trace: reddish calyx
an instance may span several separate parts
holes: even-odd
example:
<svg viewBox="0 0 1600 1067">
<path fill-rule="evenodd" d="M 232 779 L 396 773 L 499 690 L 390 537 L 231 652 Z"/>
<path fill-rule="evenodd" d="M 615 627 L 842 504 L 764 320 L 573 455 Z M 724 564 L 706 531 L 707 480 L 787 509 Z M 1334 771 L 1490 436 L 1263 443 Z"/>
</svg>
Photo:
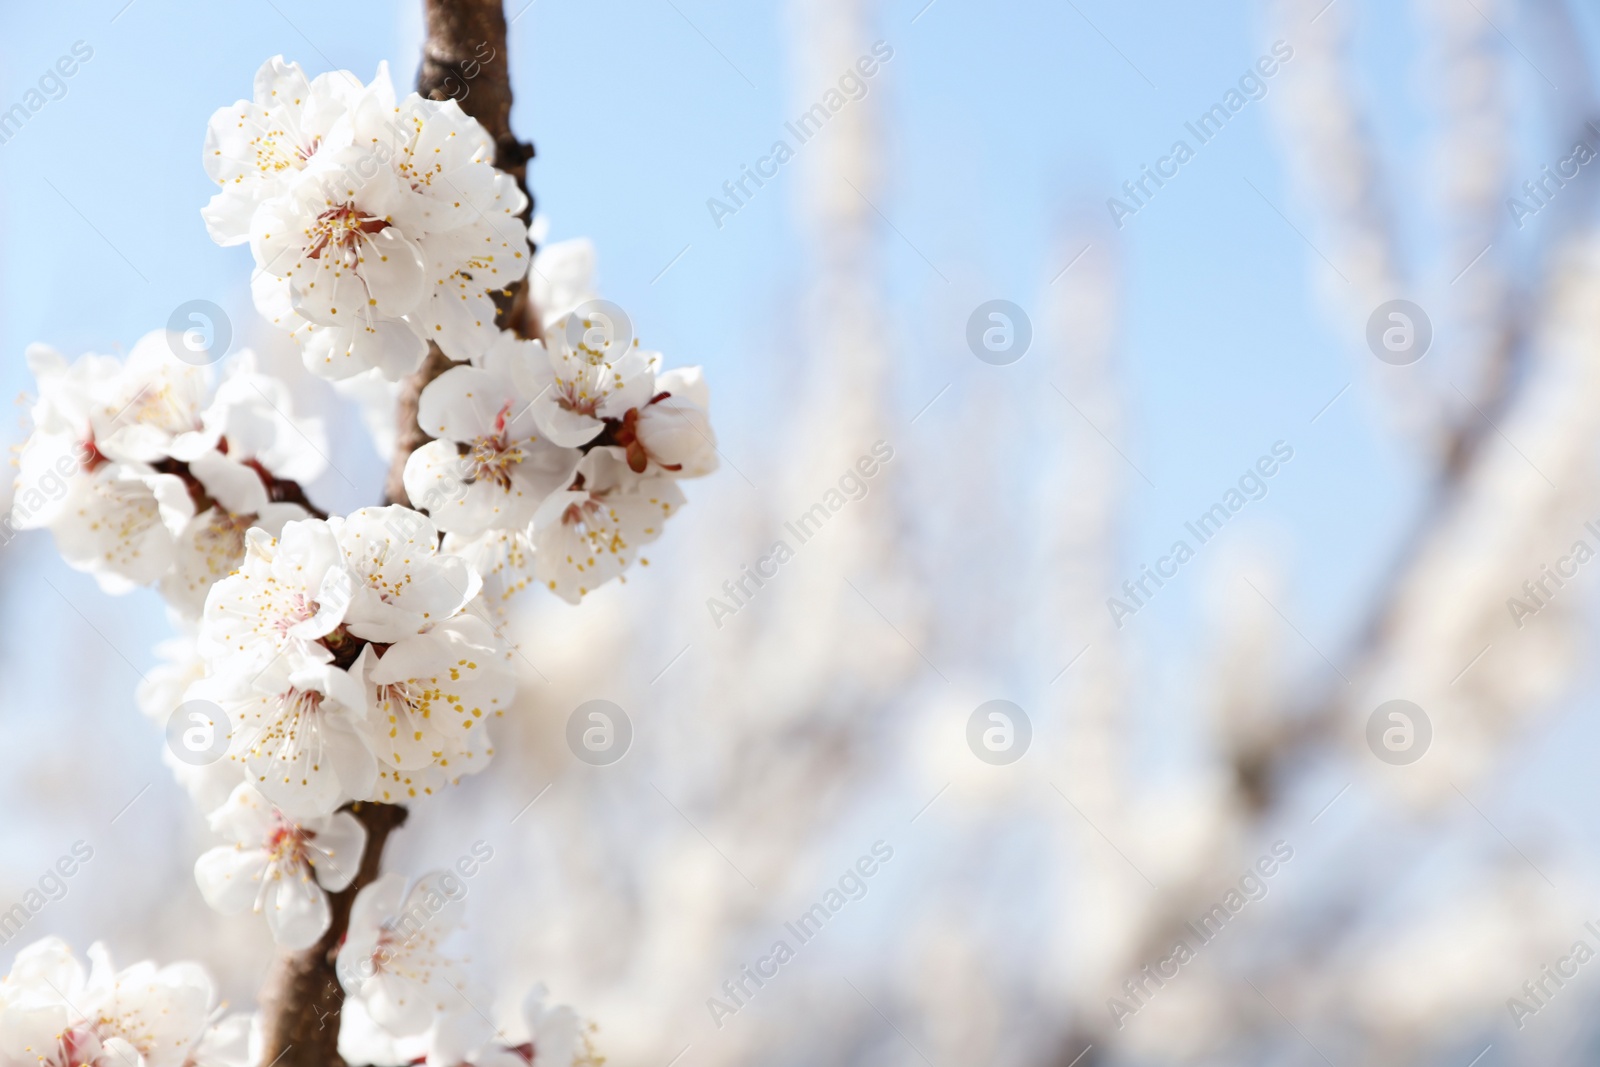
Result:
<svg viewBox="0 0 1600 1067">
<path fill-rule="evenodd" d="M 609 445 L 624 448 L 629 468 L 636 473 L 644 473 L 649 463 L 649 455 L 638 435 L 637 424 L 640 408 L 632 408 L 627 411 L 621 419 L 606 418 L 604 430 L 587 447 Z M 643 407 L 647 407 L 671 396 L 670 392 L 661 392 L 650 399 Z M 677 471 L 681 469 L 681 464 L 659 464 L 664 470 Z"/>
</svg>

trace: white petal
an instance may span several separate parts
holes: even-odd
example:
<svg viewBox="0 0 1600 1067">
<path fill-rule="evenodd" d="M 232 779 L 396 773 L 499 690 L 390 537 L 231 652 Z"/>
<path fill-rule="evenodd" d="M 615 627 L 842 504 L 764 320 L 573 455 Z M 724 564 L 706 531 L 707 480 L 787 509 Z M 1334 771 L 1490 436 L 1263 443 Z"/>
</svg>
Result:
<svg viewBox="0 0 1600 1067">
<path fill-rule="evenodd" d="M 542 1011 L 532 1037 L 536 1052 L 532 1067 L 573 1067 L 581 1047 L 582 1034 L 580 1021 L 573 1010 L 565 1005 L 557 1005 Z"/>
<path fill-rule="evenodd" d="M 309 858 L 315 870 L 317 880 L 327 891 L 338 892 L 346 888 L 357 874 L 367 839 L 366 829 L 351 813 L 341 811 L 334 814 L 318 829 L 309 849 Z"/>
<path fill-rule="evenodd" d="M 310 947 L 326 932 L 331 922 L 330 909 L 326 894 L 309 875 L 286 872 L 275 884 L 268 900 L 266 915 L 269 927 L 277 944 L 286 949 L 297 950 Z"/>
<path fill-rule="evenodd" d="M 397 317 L 412 312 L 422 299 L 424 290 L 424 268 L 421 254 L 414 243 L 406 238 L 396 227 L 391 226 L 366 238 L 361 244 L 357 270 L 365 282 L 375 313 L 387 318 Z"/>
<path fill-rule="evenodd" d="M 209 235 L 218 244 L 226 247 L 245 243 L 249 240 L 251 220 L 259 203 L 259 192 L 256 188 L 241 184 L 229 183 L 213 196 L 201 212 Z"/>
<path fill-rule="evenodd" d="M 421 429 L 432 437 L 466 443 L 496 431 L 495 421 L 503 406 L 514 399 L 505 395 L 503 384 L 487 372 L 475 367 L 463 366 L 450 369 L 426 386 L 418 400 L 418 422 Z"/>
<path fill-rule="evenodd" d="M 190 472 L 199 480 L 209 496 L 230 512 L 239 515 L 258 514 L 268 502 L 266 490 L 259 475 L 251 468 L 213 451 L 196 457 L 189 464 Z"/>
<path fill-rule="evenodd" d="M 435 524 L 446 531 L 457 531 L 460 525 L 455 518 L 456 505 L 467 495 L 469 487 L 466 481 L 469 466 L 452 441 L 436 440 L 425 444 L 408 457 L 403 476 L 406 493 L 414 508 L 425 511 Z"/>
<path fill-rule="evenodd" d="M 655 392 L 667 392 L 676 397 L 680 397 L 688 400 L 700 408 L 708 410 L 710 405 L 709 389 L 702 368 L 698 366 L 675 368 L 656 377 Z"/>
<path fill-rule="evenodd" d="M 263 850 L 224 846 L 204 852 L 195 863 L 195 878 L 203 896 L 211 907 L 225 914 L 237 914 L 251 909 L 261 890 L 261 884 L 269 865 L 269 857 Z"/>
<path fill-rule="evenodd" d="M 247 783 L 240 783 L 232 791 L 224 804 L 208 816 L 208 823 L 213 831 L 231 838 L 237 844 L 259 848 L 277 823 L 269 802 Z"/>
<path fill-rule="evenodd" d="M 331 252 L 315 260 L 303 260 L 304 272 L 296 270 L 291 290 L 293 306 L 296 312 L 315 323 L 327 326 L 339 326 L 362 321 L 369 313 L 369 299 L 376 299 L 359 273 L 340 256 Z"/>
</svg>

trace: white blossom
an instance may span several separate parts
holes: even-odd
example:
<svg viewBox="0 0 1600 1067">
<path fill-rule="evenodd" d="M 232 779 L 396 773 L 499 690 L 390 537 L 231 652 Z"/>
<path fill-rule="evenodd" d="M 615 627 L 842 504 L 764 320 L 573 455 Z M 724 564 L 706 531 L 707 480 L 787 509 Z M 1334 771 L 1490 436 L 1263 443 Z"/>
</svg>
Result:
<svg viewBox="0 0 1600 1067">
<path fill-rule="evenodd" d="M 261 371 L 255 354 L 246 348 L 228 359 L 223 378 L 201 416 L 202 430 L 181 442 L 173 457 L 189 461 L 206 451 L 221 451 L 234 461 L 257 465 L 275 478 L 309 484 L 327 469 L 327 442 L 321 421 L 296 414 L 290 388 L 283 378 Z"/>
<path fill-rule="evenodd" d="M 189 471 L 204 492 L 207 506 L 196 514 L 193 509 L 174 528 L 173 562 L 160 579 L 160 591 L 169 604 L 184 615 L 197 618 L 213 585 L 234 571 L 245 555 L 246 533 L 254 526 L 273 536 L 281 532 L 285 522 L 307 518 L 310 514 L 298 503 L 272 503 L 257 471 L 217 452 L 208 452 L 189 463 Z"/>
<path fill-rule="evenodd" d="M 505 330 L 485 356 L 480 367 L 454 367 L 426 386 L 419 399 L 418 425 L 435 438 L 412 453 L 405 467 L 405 488 L 414 506 L 425 509 L 442 530 L 470 537 L 490 529 L 513 529 L 527 524 L 542 501 L 551 493 L 569 485 L 581 455 L 576 449 L 557 447 L 538 432 L 532 408 L 538 397 L 520 387 L 536 378 L 539 365 L 548 366 L 543 346 Z"/>
<path fill-rule="evenodd" d="M 165 458 L 177 438 L 198 428 L 207 383 L 203 370 L 180 363 L 166 346 L 166 334 L 158 331 L 137 343 L 126 362 L 89 353 L 70 363 L 58 352 L 37 344 L 28 350 L 27 361 L 40 386 L 32 412 L 33 431 L 21 450 L 12 521 L 18 529 L 50 528 L 67 563 L 93 575 L 108 593 L 122 593 L 158 580 L 175 558 L 171 525 L 180 523 L 191 506 L 182 479 L 149 465 Z"/>
<path fill-rule="evenodd" d="M 244 531 L 255 524 L 274 532 L 287 520 L 308 514 L 301 506 L 273 498 L 286 479 L 314 477 L 321 470 L 320 427 L 292 418 L 286 387 L 256 372 L 254 356 L 246 350 L 230 362 L 228 376 L 209 403 L 210 370 L 181 362 L 174 353 L 174 335 L 159 330 L 140 339 L 125 361 L 89 353 L 71 362 L 43 346 L 33 346 L 28 357 L 41 391 L 31 413 L 34 427 L 20 454 L 13 527 L 50 529 L 67 563 L 94 575 L 106 592 L 117 593 L 155 584 L 180 616 L 196 616 L 212 583 L 232 570 L 243 556 Z"/>
<path fill-rule="evenodd" d="M 633 432 L 641 450 L 629 454 L 630 465 L 642 474 L 640 459 L 646 460 L 652 470 L 682 478 L 703 476 L 713 472 L 718 464 L 715 436 L 709 419 L 709 390 L 699 367 L 674 369 L 656 377 L 654 397 L 638 410 Z"/>
<path fill-rule="evenodd" d="M 473 537 L 446 533 L 441 546 L 443 552 L 463 558 L 482 579 L 484 599 L 490 607 L 498 611 L 514 596 L 537 582 L 534 570 L 535 548 L 531 524 L 511 530 L 491 529 Z"/>
<path fill-rule="evenodd" d="M 345 519 L 290 521 L 279 540 L 252 528 L 240 570 L 212 587 L 201 622 L 200 647 L 212 673 L 188 694 L 216 701 L 234 728 L 228 755 L 244 764 L 252 783 L 293 818 L 327 815 L 347 800 L 401 801 L 480 769 L 493 753 L 486 724 L 510 703 L 514 680 L 496 633 L 467 612 L 482 583 L 463 558 L 438 552 L 439 532 L 426 516 L 402 507 L 360 509 Z"/>
<path fill-rule="evenodd" d="M 403 143 L 397 169 L 417 195 L 411 203 L 422 220 L 420 241 L 427 271 L 427 300 L 415 320 L 418 332 L 454 360 L 479 360 L 496 339 L 495 308 L 489 295 L 525 278 L 530 261 L 526 227 L 520 216 L 527 209 L 527 198 L 511 176 L 493 168 L 494 143 L 482 126 L 462 111 L 456 100 L 432 101 L 413 94 L 400 104 L 400 116 L 410 138 Z"/>
<path fill-rule="evenodd" d="M 408 891 L 405 876 L 389 872 L 361 890 L 352 906 L 347 937 L 337 956 L 337 973 L 347 996 L 359 1000 L 372 1020 L 394 1037 L 419 1035 L 459 999 L 462 980 L 459 965 L 440 945 L 460 924 L 464 910 L 462 885 L 446 872 L 433 872 L 420 878 Z"/>
<path fill-rule="evenodd" d="M 641 547 L 659 537 L 665 520 L 685 502 L 681 491 L 671 478 L 656 476 L 642 477 L 631 472 L 619 449 L 597 448 L 586 454 L 577 474 L 576 488 L 552 494 L 541 506 L 533 521 L 534 565 L 536 575 L 551 591 L 572 604 L 608 580 L 618 576 L 637 558 Z"/>
<path fill-rule="evenodd" d="M 368 1064 L 378 1067 L 407 1067 L 424 1063 L 427 1067 L 462 1067 L 467 1064 L 485 1064 L 502 1051 L 518 1058 L 505 1067 L 529 1067 L 528 1059 L 498 1040 L 499 1031 L 474 1005 L 488 1000 L 479 989 L 463 989 L 453 1005 L 436 1014 L 431 1024 L 421 1033 L 397 1035 L 385 1029 L 372 1018 L 362 999 L 347 997 L 341 1011 L 338 1050 L 347 1063 Z"/>
<path fill-rule="evenodd" d="M 534 986 L 524 999 L 521 1010 L 523 1021 L 527 1028 L 531 1047 L 529 1067 L 574 1067 L 596 1064 L 600 1061 L 592 1049 L 590 1038 L 592 1027 L 585 1023 L 570 1006 L 549 1003 L 547 988 L 541 983 Z"/>
<path fill-rule="evenodd" d="M 288 655 L 269 662 L 257 675 L 213 677 L 191 688 L 189 697 L 213 700 L 232 726 L 227 757 L 243 765 L 249 781 L 286 814 L 298 820 L 328 815 L 348 800 L 368 799 L 376 779 L 377 763 L 366 738 L 367 701 L 360 679 L 330 663 L 306 663 L 291 669 Z"/>
<path fill-rule="evenodd" d="M 115 596 L 157 582 L 171 567 L 177 555 L 172 527 L 184 523 L 193 510 L 187 489 L 177 476 L 158 473 L 144 466 L 103 463 L 91 471 L 80 473 L 69 481 L 63 501 L 64 506 L 50 527 L 63 559 L 74 568 L 92 574 L 104 591 Z M 26 529 L 31 522 L 25 518 L 19 525 Z"/>
<path fill-rule="evenodd" d="M 238 1017 L 219 1019 L 211 980 L 197 964 L 183 963 L 160 967 L 146 961 L 116 972 L 104 945 L 94 944 L 87 953 L 92 967 L 86 972 L 67 945 L 57 938 L 46 938 L 21 949 L 0 987 L 0 1063 L 14 1067 L 247 1067 L 248 1059 L 238 1035 L 249 1026 Z"/>
<path fill-rule="evenodd" d="M 236 573 L 214 584 L 207 599 L 200 628 L 200 648 L 217 673 L 253 676 L 283 655 L 294 665 L 331 662 L 332 654 L 319 642 L 339 626 L 352 597 L 353 582 L 334 531 L 325 521 L 307 520 L 287 523 L 277 539 L 263 531 L 247 531 L 245 556 Z"/>
<path fill-rule="evenodd" d="M 608 307 L 585 307 L 553 323 L 546 331 L 548 363 L 529 362 L 520 369 L 526 377 L 521 388 L 536 399 L 533 410 L 539 425 L 554 443 L 575 448 L 595 440 L 606 428 L 606 419 L 621 420 L 629 409 L 641 407 L 650 400 L 661 354 L 640 349 L 624 318 Z"/>
<path fill-rule="evenodd" d="M 306 365 L 319 375 L 340 380 L 375 367 L 391 381 L 417 369 L 431 341 L 455 361 L 481 358 L 496 338 L 494 294 L 525 277 L 530 259 L 523 214 L 528 200 L 511 177 L 494 169 L 493 139 L 454 100 L 434 101 L 412 94 L 398 100 L 385 68 L 366 86 L 346 71 L 308 84 L 296 68 L 275 58 L 259 73 L 256 99 L 214 115 L 207 153 L 224 188 L 207 211 L 212 233 L 221 243 L 236 243 L 241 227 L 247 232 L 257 270 L 252 289 L 260 311 L 303 344 Z M 272 101 L 285 95 L 292 101 L 274 110 Z"/>
<path fill-rule="evenodd" d="M 264 912 L 276 943 L 288 949 L 303 949 L 315 943 L 331 925 L 327 893 L 346 889 L 357 873 L 367 835 L 361 823 L 348 812 L 293 821 L 248 783 L 240 784 L 226 803 L 208 818 L 213 829 L 233 839 L 234 845 L 215 848 L 201 855 L 195 866 L 196 880 L 207 902 L 221 912 L 234 914 L 249 910 Z"/>
<path fill-rule="evenodd" d="M 41 384 L 40 404 L 86 403 L 87 429 L 96 449 L 110 460 L 127 463 L 154 463 L 172 457 L 188 438 L 202 428 L 205 402 L 211 383 L 210 368 L 183 363 L 174 353 L 182 341 L 164 329 L 141 336 L 120 364 L 105 357 L 83 356 L 63 375 L 62 357 L 48 350 L 31 349 L 29 362 Z M 80 382 L 67 383 L 80 372 L 89 376 L 87 392 L 69 402 L 50 387 L 56 383 L 76 392 Z"/>
<path fill-rule="evenodd" d="M 398 506 L 359 509 L 343 520 L 330 520 L 355 588 L 344 623 L 350 634 L 365 641 L 390 644 L 424 633 L 462 612 L 478 593 L 482 582 L 462 560 L 438 552 L 439 531 L 432 521 L 413 510 Z"/>
<path fill-rule="evenodd" d="M 516 681 L 502 654 L 493 650 L 497 640 L 487 623 L 466 615 L 446 621 L 428 632 L 393 643 L 379 657 L 371 644 L 363 650 L 360 671 L 368 690 L 370 744 L 381 766 L 374 792 L 376 799 L 399 804 L 484 767 L 493 754 L 487 723 L 510 705 Z"/>
<path fill-rule="evenodd" d="M 429 1067 L 459 1067 L 468 1063 L 476 1067 L 595 1067 L 603 1061 L 593 1048 L 594 1025 L 580 1017 L 570 1006 L 550 1003 L 548 989 L 540 982 L 526 994 L 520 1006 L 520 1023 L 527 1039 L 516 1045 L 508 1045 L 506 1037 L 474 1012 L 459 1012 L 441 1017 L 429 1033 L 426 1056 Z"/>
<path fill-rule="evenodd" d="M 533 258 L 529 276 L 530 299 L 541 314 L 541 327 L 546 328 L 597 296 L 595 288 L 595 248 L 586 237 L 551 243 L 541 243 Z M 545 220 L 540 217 L 535 219 L 536 226 Z"/>
<path fill-rule="evenodd" d="M 362 84 L 352 75 L 344 71 L 328 72 L 309 80 L 299 65 L 276 55 L 264 63 L 255 76 L 253 99 L 217 110 L 208 123 L 203 159 L 207 175 L 222 187 L 202 212 L 210 235 L 219 245 L 237 245 L 248 240 L 251 219 L 258 204 L 283 190 L 298 171 L 303 170 L 343 115 Z M 379 78 L 388 79 L 382 67 Z"/>
<path fill-rule="evenodd" d="M 184 1067 L 254 1067 L 260 1062 L 259 1049 L 260 1016 L 236 1013 L 221 1017 L 191 1045 Z"/>
<path fill-rule="evenodd" d="M 424 265 L 414 232 L 409 234 L 393 220 L 404 217 L 404 188 L 393 168 L 375 162 L 369 167 L 363 149 L 351 147 L 325 154 L 285 192 L 258 207 L 251 223 L 251 246 L 260 270 L 288 281 L 293 310 L 316 325 L 336 327 L 367 317 L 394 320 L 417 309 L 424 294 Z"/>
</svg>

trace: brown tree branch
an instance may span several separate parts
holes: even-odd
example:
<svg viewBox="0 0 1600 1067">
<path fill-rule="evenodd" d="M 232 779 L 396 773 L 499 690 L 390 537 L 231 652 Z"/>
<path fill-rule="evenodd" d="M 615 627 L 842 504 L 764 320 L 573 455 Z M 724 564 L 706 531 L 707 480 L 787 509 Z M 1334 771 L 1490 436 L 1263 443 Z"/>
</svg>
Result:
<svg viewBox="0 0 1600 1067">
<path fill-rule="evenodd" d="M 455 99 L 464 111 L 482 124 L 496 145 L 495 166 L 513 176 L 527 194 L 526 166 L 535 153 L 532 145 L 517 138 L 510 128 L 511 92 L 506 38 L 507 26 L 501 0 L 424 0 L 427 28 L 417 92 L 434 100 Z M 454 364 L 432 344 L 423 366 L 403 381 L 397 404 L 397 440 L 386 485 L 387 502 L 410 505 L 403 483 L 404 466 L 409 455 L 431 439 L 417 424 L 417 405 L 422 389 Z M 539 336 L 538 316 L 531 307 L 524 278 L 496 297 L 498 325 L 528 337 Z M 531 194 L 521 217 L 525 224 L 531 220 L 533 202 Z"/>
</svg>

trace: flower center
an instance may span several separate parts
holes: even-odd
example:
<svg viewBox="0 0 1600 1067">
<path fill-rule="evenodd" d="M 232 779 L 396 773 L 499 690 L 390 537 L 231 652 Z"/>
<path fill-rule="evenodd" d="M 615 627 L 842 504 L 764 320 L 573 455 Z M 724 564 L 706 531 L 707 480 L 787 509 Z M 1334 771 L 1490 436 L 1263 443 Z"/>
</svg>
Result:
<svg viewBox="0 0 1600 1067">
<path fill-rule="evenodd" d="M 244 554 L 246 538 L 249 528 L 255 525 L 259 516 L 255 513 L 240 514 L 232 513 L 219 505 L 213 508 L 214 513 L 207 528 L 200 535 L 201 543 L 208 543 L 215 548 L 217 557 L 227 560 L 236 560 Z"/>
<path fill-rule="evenodd" d="M 306 845 L 310 835 L 297 827 L 279 818 L 268 835 L 265 847 L 275 864 L 302 865 L 306 862 Z"/>
<path fill-rule="evenodd" d="M 604 395 L 591 395 L 581 381 L 567 381 L 558 379 L 556 383 L 556 398 L 559 405 L 567 410 L 592 417 L 596 416 L 598 406 Z"/>
<path fill-rule="evenodd" d="M 312 242 L 306 256 L 311 259 L 320 259 L 324 251 L 331 246 L 337 254 L 342 254 L 347 261 L 353 260 L 356 247 L 363 236 L 375 234 L 391 225 L 388 221 L 367 215 L 352 204 L 346 203 L 320 214 L 307 232 Z"/>
<path fill-rule="evenodd" d="M 251 142 L 255 152 L 255 160 L 258 171 L 264 174 L 275 174 L 290 169 L 301 169 L 320 145 L 320 138 L 314 136 L 308 145 L 294 144 L 287 130 L 275 128 Z"/>
<path fill-rule="evenodd" d="M 79 443 L 83 452 L 82 469 L 86 472 L 93 472 L 103 465 L 112 462 L 97 448 L 92 429 L 87 439 Z"/>
<path fill-rule="evenodd" d="M 587 532 L 589 525 L 589 517 L 597 513 L 601 505 L 591 497 L 583 501 L 570 504 L 563 513 L 562 521 L 565 525 L 581 527 Z"/>
<path fill-rule="evenodd" d="M 100 1037 L 89 1023 L 83 1023 L 68 1028 L 59 1037 L 60 1058 L 56 1061 L 59 1067 L 86 1067 L 99 1061 L 104 1051 Z M 45 1062 L 45 1057 L 40 1057 L 41 1062 Z"/>
<path fill-rule="evenodd" d="M 106 411 L 111 417 L 112 425 L 151 425 L 172 434 L 201 429 L 198 411 L 188 400 L 179 396 L 169 380 L 142 383 L 135 394 L 115 408 L 107 404 Z"/>
<path fill-rule="evenodd" d="M 508 492 L 512 489 L 511 468 L 527 458 L 521 443 L 508 441 L 506 425 L 512 404 L 508 401 L 496 416 L 493 434 L 477 438 L 469 451 L 469 459 L 472 469 L 467 481 L 472 482 L 489 482 Z"/>
<path fill-rule="evenodd" d="M 303 593 L 295 593 L 289 599 L 288 606 L 273 623 L 273 628 L 281 638 L 286 636 L 289 629 L 314 617 L 319 609 L 318 603 Z"/>
</svg>

